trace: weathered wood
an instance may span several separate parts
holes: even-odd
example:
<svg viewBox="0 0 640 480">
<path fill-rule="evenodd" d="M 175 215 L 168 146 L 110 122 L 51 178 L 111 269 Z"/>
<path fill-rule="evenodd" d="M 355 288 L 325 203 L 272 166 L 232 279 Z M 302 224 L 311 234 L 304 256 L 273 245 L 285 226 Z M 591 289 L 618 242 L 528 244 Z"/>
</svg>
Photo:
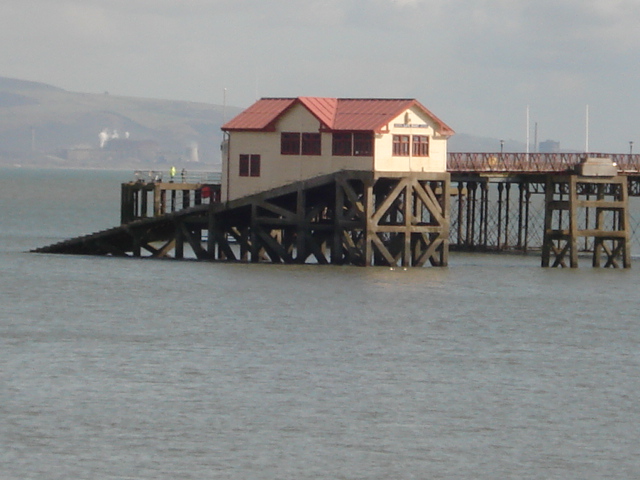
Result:
<svg viewBox="0 0 640 480">
<path fill-rule="evenodd" d="M 594 238 L 592 265 L 598 268 L 601 264 L 601 256 L 606 256 L 605 267 L 618 267 L 620 257 L 624 268 L 630 267 L 630 233 L 628 223 L 628 191 L 627 180 L 621 177 L 583 177 L 576 175 L 548 176 L 547 181 L 545 199 L 545 220 L 542 256 L 542 267 L 549 267 L 552 254 L 556 257 L 552 266 L 566 266 L 565 258 L 568 254 L 570 268 L 578 268 L 578 239 L 582 237 Z M 595 210 L 595 224 L 592 228 L 589 223 L 589 209 Z M 613 219 L 612 225 L 606 226 L 605 214 L 611 214 Z M 554 214 L 557 214 L 558 224 L 556 228 L 553 227 Z M 583 227 L 580 226 L 580 218 L 584 218 Z M 566 191 L 568 199 L 562 198 Z M 561 212 L 569 213 L 566 217 Z M 590 198 L 595 194 L 596 199 Z"/>
<path fill-rule="evenodd" d="M 221 204 L 196 205 L 184 208 L 187 204 L 184 184 L 139 184 L 123 186 L 121 216 L 126 225 L 51 246 L 46 251 L 142 256 L 143 252 L 155 257 L 185 258 L 185 242 L 199 260 L 216 260 L 288 263 L 313 261 L 322 264 L 387 265 L 420 266 L 430 261 L 432 265 L 446 265 L 449 222 L 449 175 L 391 172 L 383 174 L 348 171 L 324 176 Z M 142 204 L 148 193 L 152 195 L 154 217 L 142 218 Z M 203 244 L 202 229 L 207 231 L 207 240 Z M 183 198 L 178 205 L 178 190 Z"/>
</svg>

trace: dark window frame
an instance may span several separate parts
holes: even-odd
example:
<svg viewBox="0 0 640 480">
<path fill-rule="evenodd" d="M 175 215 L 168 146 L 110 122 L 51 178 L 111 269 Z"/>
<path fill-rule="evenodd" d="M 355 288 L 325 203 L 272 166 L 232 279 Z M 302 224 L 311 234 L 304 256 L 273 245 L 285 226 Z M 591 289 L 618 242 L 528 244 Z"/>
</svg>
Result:
<svg viewBox="0 0 640 480">
<path fill-rule="evenodd" d="M 393 156 L 398 156 L 405 157 L 410 156 L 410 144 L 411 140 L 410 135 L 393 134 L 393 147 L 392 152 Z"/>
<path fill-rule="evenodd" d="M 374 138 L 373 133 L 367 132 L 353 132 L 353 156 L 363 156 L 368 157 L 373 156 L 374 142 Z"/>
<path fill-rule="evenodd" d="M 321 134 L 317 133 L 303 132 L 301 138 L 301 155 L 320 156 L 321 154 Z"/>
<path fill-rule="evenodd" d="M 300 155 L 301 143 L 301 134 L 298 132 L 281 132 L 281 155 Z"/>
<path fill-rule="evenodd" d="M 353 136 L 351 132 L 334 132 L 332 136 L 332 156 L 353 156 Z"/>
<path fill-rule="evenodd" d="M 250 156 L 247 154 L 240 154 L 239 157 L 239 176 L 242 177 L 248 177 L 249 175 L 249 160 Z"/>
<path fill-rule="evenodd" d="M 253 154 L 251 155 L 250 156 L 250 176 L 253 177 L 258 177 L 260 176 L 261 168 L 261 156 L 257 154 Z"/>
<path fill-rule="evenodd" d="M 257 154 L 239 154 L 239 177 L 259 177 L 261 172 L 261 155 Z"/>
<path fill-rule="evenodd" d="M 414 135 L 412 139 L 412 150 L 413 156 L 420 157 L 429 157 L 429 149 L 430 139 L 428 135 Z"/>
</svg>

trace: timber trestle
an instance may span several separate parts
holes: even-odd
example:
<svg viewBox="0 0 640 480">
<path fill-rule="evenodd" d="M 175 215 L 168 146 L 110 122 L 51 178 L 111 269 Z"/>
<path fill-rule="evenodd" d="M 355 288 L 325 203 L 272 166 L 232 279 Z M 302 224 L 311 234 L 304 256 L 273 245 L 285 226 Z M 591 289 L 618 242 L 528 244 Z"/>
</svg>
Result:
<svg viewBox="0 0 640 480">
<path fill-rule="evenodd" d="M 289 185 L 228 202 L 198 205 L 151 218 L 137 218 L 118 227 L 35 250 L 44 253 L 88 254 L 181 259 L 187 257 L 186 246 L 198 260 L 286 263 L 301 263 L 402 266 L 447 266 L 449 235 L 449 173 L 427 173 L 342 171 Z M 123 220 L 137 216 L 128 205 L 123 211 Z"/>
<path fill-rule="evenodd" d="M 567 259 L 570 267 L 578 267 L 578 243 L 580 238 L 593 237 L 592 265 L 599 268 L 604 258 L 606 267 L 622 267 L 627 268 L 631 267 L 630 246 L 630 235 L 628 201 L 628 180 L 622 176 L 599 178 L 574 175 L 547 176 L 545 195 L 545 215 L 544 238 L 542 249 L 542 267 L 567 267 Z"/>
<path fill-rule="evenodd" d="M 578 257 L 591 255 L 593 267 L 629 267 L 631 263 L 632 224 L 629 205 L 631 196 L 640 196 L 637 177 L 626 176 L 604 177 L 584 177 L 574 173 L 556 174 L 533 174 L 477 176 L 452 174 L 451 204 L 451 229 L 450 248 L 457 251 L 496 252 L 526 252 L 541 251 L 543 267 L 578 267 Z"/>
</svg>

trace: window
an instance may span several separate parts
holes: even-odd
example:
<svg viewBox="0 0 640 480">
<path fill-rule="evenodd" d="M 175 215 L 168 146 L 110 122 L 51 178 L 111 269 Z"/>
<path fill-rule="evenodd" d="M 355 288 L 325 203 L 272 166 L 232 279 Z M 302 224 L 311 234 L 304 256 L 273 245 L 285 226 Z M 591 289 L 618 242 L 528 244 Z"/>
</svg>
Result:
<svg viewBox="0 0 640 480">
<path fill-rule="evenodd" d="M 300 133 L 282 132 L 281 135 L 281 155 L 300 155 Z"/>
<path fill-rule="evenodd" d="M 321 135 L 318 133 L 302 133 L 302 155 L 321 155 Z"/>
<path fill-rule="evenodd" d="M 352 156 L 352 133 L 337 132 L 332 135 L 333 137 L 332 154 L 335 156 Z"/>
<path fill-rule="evenodd" d="M 321 155 L 321 135 L 318 133 L 308 133 L 286 132 L 281 132 L 281 155 Z"/>
<path fill-rule="evenodd" d="M 413 156 L 424 157 L 429 156 L 429 137 L 424 135 L 413 135 Z"/>
<path fill-rule="evenodd" d="M 261 159 L 260 155 L 257 155 L 253 154 L 255 155 L 250 155 L 250 172 L 249 172 L 251 177 L 259 177 L 260 175 L 260 167 Z"/>
<path fill-rule="evenodd" d="M 245 154 L 241 154 L 239 158 L 239 176 L 244 177 L 250 176 L 249 175 L 249 158 L 250 156 Z"/>
<path fill-rule="evenodd" d="M 373 135 L 370 133 L 353 133 L 354 154 L 356 156 L 373 156 Z"/>
<path fill-rule="evenodd" d="M 393 156 L 409 156 L 409 141 L 410 135 L 393 135 Z"/>
<path fill-rule="evenodd" d="M 249 155 L 247 154 L 241 154 L 239 157 L 239 176 L 244 177 L 260 177 L 260 170 L 261 156 L 254 154 Z"/>
</svg>

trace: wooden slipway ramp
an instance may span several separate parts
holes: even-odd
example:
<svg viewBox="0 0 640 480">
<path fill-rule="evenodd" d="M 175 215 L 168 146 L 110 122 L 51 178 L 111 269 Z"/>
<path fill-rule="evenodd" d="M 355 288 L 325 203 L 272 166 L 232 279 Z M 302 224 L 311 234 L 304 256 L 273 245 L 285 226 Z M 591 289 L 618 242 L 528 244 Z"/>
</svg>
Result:
<svg viewBox="0 0 640 480">
<path fill-rule="evenodd" d="M 449 173 L 426 173 L 351 171 L 342 171 L 298 182 L 227 202 L 200 205 L 164 215 L 136 220 L 113 228 L 39 248 L 33 252 L 46 253 L 184 258 L 185 246 L 190 247 L 197 259 L 246 262 L 343 264 L 358 265 L 421 266 L 427 263 L 437 266 L 447 265 L 449 222 Z"/>
<path fill-rule="evenodd" d="M 162 254 L 162 248 L 154 248 L 151 244 L 159 242 L 167 242 L 174 238 L 176 229 L 185 219 L 190 219 L 192 223 L 196 218 L 205 217 L 210 205 L 201 205 L 176 212 L 154 217 L 137 220 L 130 223 L 66 240 L 47 246 L 36 248 L 31 252 L 40 253 L 129 256 L 134 255 L 141 247 L 150 252 L 153 257 L 167 256 Z M 165 251 L 171 250 L 165 247 Z"/>
</svg>

